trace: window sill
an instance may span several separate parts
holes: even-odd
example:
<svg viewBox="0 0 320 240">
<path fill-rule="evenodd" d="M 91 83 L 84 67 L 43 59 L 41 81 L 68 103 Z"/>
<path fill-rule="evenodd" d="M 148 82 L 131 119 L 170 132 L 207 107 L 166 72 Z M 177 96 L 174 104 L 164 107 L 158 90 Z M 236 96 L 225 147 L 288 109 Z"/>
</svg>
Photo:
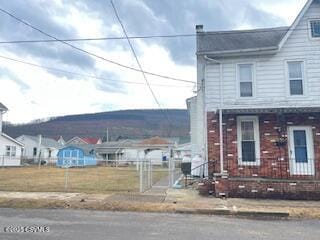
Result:
<svg viewBox="0 0 320 240">
<path fill-rule="evenodd" d="M 238 162 L 239 167 L 240 166 L 244 166 L 248 167 L 249 166 L 260 166 L 260 162 Z"/>
</svg>

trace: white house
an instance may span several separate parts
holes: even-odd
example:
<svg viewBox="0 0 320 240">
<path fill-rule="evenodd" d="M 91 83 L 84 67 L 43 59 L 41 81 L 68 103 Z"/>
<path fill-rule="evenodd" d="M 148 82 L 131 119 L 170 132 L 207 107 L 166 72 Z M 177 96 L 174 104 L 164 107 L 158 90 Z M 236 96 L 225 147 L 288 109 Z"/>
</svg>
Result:
<svg viewBox="0 0 320 240">
<path fill-rule="evenodd" d="M 202 143 L 204 157 L 210 161 L 209 174 L 215 177 L 217 195 L 242 196 L 277 196 L 281 193 L 284 197 L 293 198 L 305 197 L 312 198 L 320 197 L 320 185 L 315 183 L 320 180 L 320 0 L 308 0 L 292 25 L 287 27 L 230 31 L 204 31 L 202 24 L 197 26 L 197 96 L 188 100 L 188 104 L 191 116 L 191 134 L 192 144 L 196 145 L 196 151 L 200 151 Z M 202 125 L 204 130 L 199 132 Z"/>
<path fill-rule="evenodd" d="M 42 135 L 36 136 L 22 135 L 15 139 L 24 144 L 24 152 L 23 156 L 24 158 L 33 159 L 38 159 L 39 155 L 41 158 L 50 159 L 55 159 L 59 150 L 63 145 L 62 145 L 53 139 L 44 137 L 40 136 Z"/>
<path fill-rule="evenodd" d="M 20 166 L 21 164 L 21 157 L 23 150 L 23 144 L 20 142 L 14 139 L 2 132 L 2 115 L 9 110 L 1 103 L 0 104 L 0 166 Z"/>
</svg>

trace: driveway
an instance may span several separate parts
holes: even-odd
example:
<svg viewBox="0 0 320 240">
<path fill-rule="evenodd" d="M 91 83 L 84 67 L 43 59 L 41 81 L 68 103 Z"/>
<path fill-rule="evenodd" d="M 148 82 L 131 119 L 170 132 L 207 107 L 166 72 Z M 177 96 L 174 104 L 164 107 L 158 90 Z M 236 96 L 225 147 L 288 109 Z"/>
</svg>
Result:
<svg viewBox="0 0 320 240">
<path fill-rule="evenodd" d="M 51 210 L 41 209 L 37 210 L 27 209 L 0 209 L 0 239 L 71 239 L 84 240 L 93 239 L 97 240 L 114 239 L 128 239 L 132 240 L 151 239 L 181 239 L 185 240 L 204 239 L 242 240 L 255 239 L 263 239 L 292 240 L 299 239 L 318 240 L 320 235 L 320 222 L 316 220 L 294 221 L 261 221 L 211 216 L 166 214 L 142 213 L 114 212 L 106 212 L 79 210 Z M 4 228 L 10 226 L 48 226 L 51 232 L 45 233 L 4 233 Z"/>
</svg>

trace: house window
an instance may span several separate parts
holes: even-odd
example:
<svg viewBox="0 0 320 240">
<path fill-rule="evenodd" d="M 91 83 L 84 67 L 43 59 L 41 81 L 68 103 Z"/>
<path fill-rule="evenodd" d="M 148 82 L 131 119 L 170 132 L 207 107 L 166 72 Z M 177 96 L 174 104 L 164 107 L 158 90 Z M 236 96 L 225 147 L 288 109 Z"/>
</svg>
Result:
<svg viewBox="0 0 320 240">
<path fill-rule="evenodd" d="M 239 64 L 238 67 L 238 72 L 240 84 L 240 97 L 252 97 L 253 95 L 253 64 Z"/>
<path fill-rule="evenodd" d="M 11 149 L 10 146 L 6 146 L 6 154 L 4 155 L 9 156 L 10 156 Z"/>
<path fill-rule="evenodd" d="M 33 149 L 33 156 L 36 156 L 37 154 L 37 148 L 35 146 Z"/>
<path fill-rule="evenodd" d="M 260 152 L 259 129 L 259 124 L 258 117 L 254 116 L 242 116 L 238 118 L 237 126 L 238 136 L 238 151 L 239 163 L 243 165 L 257 165 L 261 162 L 259 160 L 260 156 Z"/>
<path fill-rule="evenodd" d="M 311 33 L 312 38 L 320 38 L 320 19 L 318 20 L 312 20 L 310 21 Z"/>
<path fill-rule="evenodd" d="M 288 75 L 289 79 L 290 95 L 302 95 L 304 94 L 303 85 L 303 62 L 301 61 L 296 61 L 292 62 L 288 62 Z"/>
<path fill-rule="evenodd" d="M 6 151 L 5 155 L 8 157 L 15 157 L 16 155 L 16 146 L 6 146 Z"/>
</svg>

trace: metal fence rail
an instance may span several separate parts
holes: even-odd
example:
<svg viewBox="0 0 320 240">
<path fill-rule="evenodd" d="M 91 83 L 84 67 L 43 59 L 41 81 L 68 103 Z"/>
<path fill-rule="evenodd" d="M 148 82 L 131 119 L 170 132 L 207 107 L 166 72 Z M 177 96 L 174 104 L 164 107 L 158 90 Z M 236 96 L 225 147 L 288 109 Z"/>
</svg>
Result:
<svg viewBox="0 0 320 240">
<path fill-rule="evenodd" d="M 0 155 L 0 191 L 55 192 L 73 192 L 96 193 L 121 192 L 132 193 L 144 192 L 159 182 L 167 182 L 164 186 L 172 186 L 176 178 L 175 174 L 179 173 L 178 163 L 170 160 L 166 161 L 152 161 L 152 159 L 147 159 L 139 160 L 135 159 L 117 160 L 109 160 L 97 159 L 96 165 L 92 166 L 78 165 L 73 163 L 78 159 L 63 159 L 64 163 L 63 166 L 57 166 L 58 158 L 20 158 L 10 157 L 7 161 L 18 163 L 17 166 L 9 166 L 5 164 L 1 165 L 1 161 L 2 157 Z"/>
</svg>

